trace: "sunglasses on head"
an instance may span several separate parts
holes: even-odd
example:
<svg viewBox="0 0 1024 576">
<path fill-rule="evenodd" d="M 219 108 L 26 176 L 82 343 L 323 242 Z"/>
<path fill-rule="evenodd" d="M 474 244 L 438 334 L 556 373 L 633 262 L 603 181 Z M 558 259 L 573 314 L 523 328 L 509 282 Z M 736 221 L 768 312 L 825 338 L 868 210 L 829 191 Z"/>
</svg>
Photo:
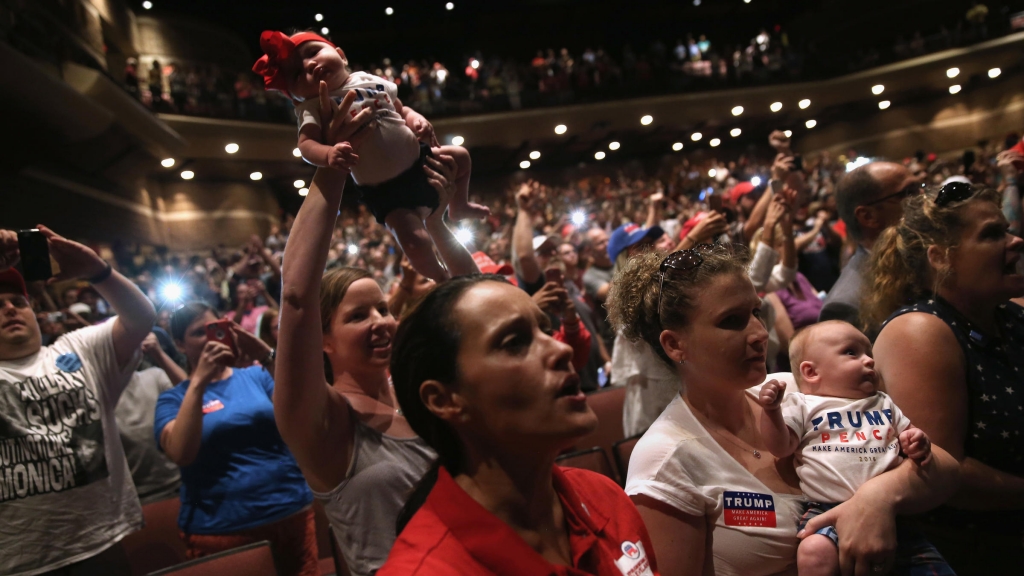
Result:
<svg viewBox="0 0 1024 576">
<path fill-rule="evenodd" d="M 934 200 L 935 204 L 940 207 L 944 207 L 951 203 L 965 200 L 969 198 L 973 195 L 974 191 L 971 185 L 963 182 L 950 182 L 940 188 Z"/>
<path fill-rule="evenodd" d="M 913 183 L 895 193 L 881 197 L 873 201 L 861 204 L 863 206 L 869 206 L 877 204 L 893 198 L 897 198 L 901 200 L 924 192 L 926 188 L 926 183 Z"/>
<path fill-rule="evenodd" d="M 659 268 L 661 276 L 659 286 L 658 318 L 661 319 L 664 281 L 669 270 L 673 270 L 681 272 L 686 272 L 694 270 L 698 268 L 703 264 L 704 260 L 702 253 L 708 254 L 717 247 L 717 244 L 705 244 L 699 244 L 690 249 L 678 251 L 668 255 L 662 262 Z"/>
</svg>

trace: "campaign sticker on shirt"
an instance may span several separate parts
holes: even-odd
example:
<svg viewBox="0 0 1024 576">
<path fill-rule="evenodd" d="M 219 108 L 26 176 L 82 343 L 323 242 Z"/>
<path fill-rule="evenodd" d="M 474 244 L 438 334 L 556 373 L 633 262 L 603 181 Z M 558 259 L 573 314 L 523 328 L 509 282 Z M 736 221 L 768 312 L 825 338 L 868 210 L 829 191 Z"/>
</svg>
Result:
<svg viewBox="0 0 1024 576">
<path fill-rule="evenodd" d="M 757 527 L 776 527 L 776 514 L 773 495 L 756 493 L 725 491 L 723 495 L 724 509 L 724 521 L 726 526 Z"/>
<path fill-rule="evenodd" d="M 207 414 L 224 409 L 223 403 L 218 399 L 214 399 L 203 404 L 202 409 L 203 414 Z"/>
<path fill-rule="evenodd" d="M 624 576 L 653 576 L 653 572 L 651 568 L 650 562 L 645 553 L 642 542 L 632 542 L 627 540 L 621 543 L 621 550 L 624 555 L 615 561 L 617 567 Z"/>
<path fill-rule="evenodd" d="M 65 372 L 76 372 L 80 370 L 83 365 L 81 360 L 78 355 L 72 352 L 71 352 L 60 355 L 55 362 L 56 367 Z"/>
</svg>

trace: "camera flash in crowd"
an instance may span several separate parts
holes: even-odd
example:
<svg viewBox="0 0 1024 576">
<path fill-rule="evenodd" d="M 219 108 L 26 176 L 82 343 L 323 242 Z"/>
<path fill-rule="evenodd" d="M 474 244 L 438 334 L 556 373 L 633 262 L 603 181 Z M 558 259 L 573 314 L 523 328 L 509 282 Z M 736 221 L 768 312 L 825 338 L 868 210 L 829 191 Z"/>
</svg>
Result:
<svg viewBox="0 0 1024 576">
<path fill-rule="evenodd" d="M 473 235 L 472 231 L 463 227 L 461 227 L 456 230 L 454 234 L 456 239 L 464 246 L 469 245 L 473 240 Z"/>
<path fill-rule="evenodd" d="M 348 244 L 347 250 L 350 255 L 354 255 L 358 254 L 359 250 L 358 246 L 354 244 L 350 244 L 349 246 Z"/>
<path fill-rule="evenodd" d="M 165 303 L 172 304 L 178 303 L 182 298 L 184 294 L 184 290 L 182 286 L 178 281 L 168 280 L 159 287 L 159 294 Z"/>
<path fill-rule="evenodd" d="M 582 227 L 586 223 L 587 217 L 585 212 L 581 210 L 577 210 L 572 212 L 570 218 L 573 225 L 577 227 Z"/>
</svg>

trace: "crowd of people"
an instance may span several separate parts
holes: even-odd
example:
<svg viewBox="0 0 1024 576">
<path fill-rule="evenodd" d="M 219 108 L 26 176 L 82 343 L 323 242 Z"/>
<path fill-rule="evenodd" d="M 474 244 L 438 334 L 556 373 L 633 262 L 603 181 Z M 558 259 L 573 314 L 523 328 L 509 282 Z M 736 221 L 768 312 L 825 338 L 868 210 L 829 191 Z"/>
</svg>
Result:
<svg viewBox="0 0 1024 576">
<path fill-rule="evenodd" d="M 833 573 L 867 565 L 875 573 L 1005 573 L 1021 563 L 1021 481 L 1019 372 L 1024 331 L 1024 277 L 1019 274 L 1021 210 L 1017 178 L 1024 160 L 1015 134 L 950 158 L 921 152 L 897 162 L 795 152 L 783 131 L 768 137 L 775 156 L 696 160 L 681 156 L 646 175 L 637 165 L 570 183 L 519 181 L 489 200 L 491 215 L 438 253 L 453 279 L 438 284 L 416 273 L 391 235 L 364 207 L 339 211 L 347 171 L 320 168 L 299 214 L 240 248 L 187 254 L 123 245 L 90 248 L 40 226 L 60 271 L 54 282 L 26 282 L 13 265 L 19 261 L 17 234 L 0 230 L 0 387 L 4 436 L 0 440 L 0 509 L 10 529 L 0 533 L 3 573 L 32 574 L 60 568 L 78 574 L 119 561 L 116 540 L 141 527 L 140 503 L 180 497 L 179 528 L 190 559 L 269 539 L 280 574 L 316 574 L 317 548 L 311 501 L 322 502 L 352 574 L 541 573 L 557 564 L 596 574 L 622 562 L 663 574 L 699 574 L 710 565 L 720 574 Z M 597 474 L 554 466 L 556 457 L 596 425 L 585 394 L 609 386 L 626 387 L 622 419 L 626 435 L 643 434 L 631 458 L 624 489 Z M 448 199 L 457 173 L 453 162 L 437 161 L 433 186 Z M 343 122 L 339 140 L 356 131 Z"/>
<path fill-rule="evenodd" d="M 880 51 L 871 46 L 842 55 L 820 53 L 814 46 L 792 40 L 781 27 L 763 28 L 745 42 L 717 42 L 703 34 L 689 34 L 670 43 L 657 38 L 646 46 L 624 45 L 613 52 L 599 46 L 573 51 L 567 48 L 538 50 L 532 59 L 499 54 L 472 53 L 455 63 L 417 58 L 399 62 L 386 57 L 365 63 L 353 62 L 352 70 L 363 70 L 398 84 L 401 100 L 430 117 L 568 104 L 635 96 L 635 85 L 643 84 L 646 93 L 676 92 L 812 79 L 849 72 L 984 40 L 992 33 L 1005 33 L 1004 13 L 993 23 L 984 4 L 974 3 L 960 20 L 929 32 L 896 37 L 891 49 Z M 294 114 L 291 101 L 276 92 L 265 90 L 259 78 L 248 71 L 228 70 L 213 64 L 153 61 L 143 70 L 137 60 L 131 58 L 125 67 L 124 87 L 154 111 L 275 122 L 290 122 Z"/>
</svg>

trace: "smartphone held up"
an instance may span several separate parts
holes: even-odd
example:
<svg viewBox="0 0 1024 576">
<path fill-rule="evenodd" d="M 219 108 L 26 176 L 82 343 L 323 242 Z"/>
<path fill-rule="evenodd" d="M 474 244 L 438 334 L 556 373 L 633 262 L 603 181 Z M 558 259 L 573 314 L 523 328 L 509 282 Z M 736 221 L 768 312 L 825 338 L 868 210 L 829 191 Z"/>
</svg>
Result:
<svg viewBox="0 0 1024 576">
<path fill-rule="evenodd" d="M 26 282 L 44 281 L 50 279 L 54 274 L 47 240 L 40 230 L 36 229 L 22 230 L 17 232 L 22 274 Z"/>
</svg>

